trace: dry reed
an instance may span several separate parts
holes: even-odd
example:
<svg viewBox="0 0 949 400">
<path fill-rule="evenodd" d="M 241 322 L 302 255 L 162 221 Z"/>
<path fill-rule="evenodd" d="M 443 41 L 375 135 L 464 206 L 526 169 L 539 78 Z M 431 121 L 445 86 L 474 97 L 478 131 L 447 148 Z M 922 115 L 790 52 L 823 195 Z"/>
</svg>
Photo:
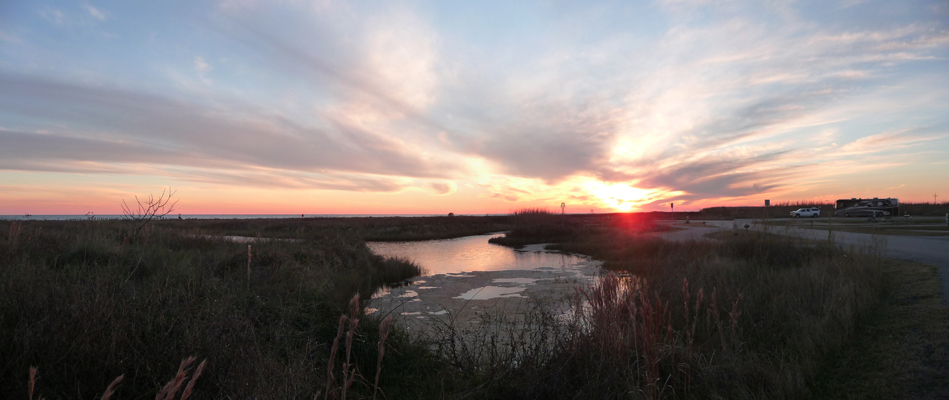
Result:
<svg viewBox="0 0 949 400">
<path fill-rule="evenodd" d="M 349 319 L 345 314 L 340 317 L 337 333 L 331 347 L 327 368 L 327 379 L 324 389 L 328 398 L 335 385 L 335 380 L 333 372 L 335 364 L 336 355 L 341 337 L 342 337 L 346 323 Z M 318 398 L 320 394 L 318 391 L 316 397 Z"/>
<path fill-rule="evenodd" d="M 340 340 L 344 335 L 344 330 L 348 324 L 348 328 L 345 333 L 345 360 L 342 365 L 342 385 L 340 389 L 340 398 L 346 399 L 350 388 L 354 382 L 358 373 L 357 368 L 351 357 L 353 352 L 353 343 L 356 331 L 359 321 L 358 317 L 360 310 L 359 295 L 357 292 L 349 302 L 349 316 L 344 314 L 340 318 L 337 333 L 330 350 L 330 354 L 327 366 L 327 380 L 324 388 L 316 393 L 315 398 L 319 398 L 324 393 L 326 398 L 333 398 L 336 394 L 336 388 L 334 372 L 336 358 Z M 378 361 L 381 362 L 381 354 Z"/>
<path fill-rule="evenodd" d="M 156 397 L 156 400 L 173 400 L 175 396 L 181 388 L 181 386 L 188 378 L 188 368 L 194 361 L 195 357 L 189 357 L 182 361 L 176 374 L 163 388 Z M 206 361 L 202 361 L 199 365 L 186 387 L 179 400 L 186 400 L 192 393 L 193 387 L 195 382 L 200 375 L 204 368 Z"/>
<path fill-rule="evenodd" d="M 584 288 L 577 288 L 575 315 L 575 333 L 569 347 L 578 352 L 592 348 L 604 357 L 603 361 L 608 367 L 622 370 L 647 400 L 660 398 L 668 391 L 689 392 L 692 374 L 700 360 L 695 348 L 697 323 L 704 304 L 704 289 L 697 290 L 695 302 L 691 302 L 691 291 L 687 280 L 683 280 L 684 308 L 673 308 L 669 302 L 661 299 L 658 292 L 650 290 L 647 280 L 635 276 L 621 278 L 611 273 L 594 285 Z M 725 326 L 718 310 L 717 291 L 713 289 L 711 304 L 705 305 L 706 326 L 714 325 L 718 331 L 705 333 L 720 336 L 722 345 L 720 351 L 729 352 L 736 347 L 730 342 L 737 340 L 735 335 L 729 333 L 738 328 L 741 294 L 734 300 Z M 674 321 L 685 321 L 681 325 Z"/>
<path fill-rule="evenodd" d="M 355 378 L 356 372 L 356 368 L 350 364 L 352 351 L 352 345 L 355 331 L 359 321 L 356 317 L 359 312 L 359 294 L 357 293 L 352 299 L 349 304 L 350 310 L 350 320 L 349 329 L 346 335 L 346 360 L 343 366 L 343 378 L 342 399 L 345 400 L 347 396 L 347 392 Z"/>
<path fill-rule="evenodd" d="M 176 374 L 162 389 L 156 396 L 156 400 L 173 400 L 184 382 L 188 380 L 188 383 L 179 400 L 186 400 L 192 395 L 195 382 L 201 374 L 206 364 L 206 360 L 202 361 L 197 368 L 189 382 L 188 379 L 188 368 L 194 361 L 195 357 L 188 357 L 182 361 Z M 111 399 L 114 394 L 117 387 L 124 379 L 124 374 L 115 378 L 107 387 L 100 399 L 105 400 Z M 32 366 L 29 371 L 29 396 L 30 400 L 34 400 L 35 389 L 38 369 Z M 43 400 L 42 395 L 36 399 Z"/>
<path fill-rule="evenodd" d="M 385 352 L 385 342 L 388 337 L 389 332 L 392 322 L 392 316 L 387 316 L 380 325 L 379 330 L 378 355 L 376 369 L 376 373 L 374 382 L 373 399 L 375 400 L 378 391 L 379 381 L 382 369 L 382 362 Z"/>
<path fill-rule="evenodd" d="M 29 396 L 30 400 L 33 400 L 34 396 L 36 379 L 37 372 L 37 368 L 33 367 L 30 367 L 29 372 L 29 381 L 28 388 Z M 42 396 L 40 396 L 38 400 L 42 400 Z"/>
<path fill-rule="evenodd" d="M 123 374 L 113 380 L 106 389 L 101 398 L 101 400 L 109 400 L 114 393 L 115 389 L 119 383 L 123 380 L 125 374 Z"/>
</svg>

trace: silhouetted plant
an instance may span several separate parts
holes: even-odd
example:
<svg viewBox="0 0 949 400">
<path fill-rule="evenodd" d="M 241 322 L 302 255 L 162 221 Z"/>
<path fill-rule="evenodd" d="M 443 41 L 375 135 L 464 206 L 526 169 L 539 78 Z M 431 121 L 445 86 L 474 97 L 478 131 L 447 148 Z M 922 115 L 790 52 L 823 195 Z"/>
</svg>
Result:
<svg viewBox="0 0 949 400">
<path fill-rule="evenodd" d="M 133 210 L 123 199 L 122 204 L 123 217 L 134 222 L 137 226 L 135 233 L 139 232 L 154 219 L 163 217 L 173 212 L 178 200 L 171 203 L 172 198 L 176 192 L 170 188 L 163 191 L 157 199 L 150 193 L 144 203 L 135 195 L 136 206 Z"/>
</svg>

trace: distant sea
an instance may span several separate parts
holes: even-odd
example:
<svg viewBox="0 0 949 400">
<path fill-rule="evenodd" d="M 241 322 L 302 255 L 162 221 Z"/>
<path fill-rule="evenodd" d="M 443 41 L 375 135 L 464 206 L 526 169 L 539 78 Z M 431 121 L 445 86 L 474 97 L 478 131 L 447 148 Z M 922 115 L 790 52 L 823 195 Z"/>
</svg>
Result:
<svg viewBox="0 0 949 400">
<path fill-rule="evenodd" d="M 421 217 L 444 216 L 448 214 L 302 214 L 260 214 L 181 214 L 181 219 L 279 219 L 302 218 L 346 218 L 369 217 Z M 91 216 L 96 220 L 122 219 L 123 215 L 29 215 L 0 215 L 0 220 L 89 220 Z M 178 214 L 164 216 L 164 219 L 178 219 Z M 483 214 L 485 215 L 505 215 L 503 214 Z M 475 214 L 478 216 L 482 216 L 482 214 Z"/>
</svg>

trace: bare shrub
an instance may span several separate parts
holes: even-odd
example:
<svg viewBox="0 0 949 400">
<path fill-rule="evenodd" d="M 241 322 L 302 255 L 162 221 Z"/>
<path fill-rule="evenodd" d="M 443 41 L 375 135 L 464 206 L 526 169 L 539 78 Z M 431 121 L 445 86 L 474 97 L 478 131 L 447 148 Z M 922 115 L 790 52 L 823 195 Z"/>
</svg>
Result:
<svg viewBox="0 0 949 400">
<path fill-rule="evenodd" d="M 169 188 L 163 191 L 157 199 L 151 193 L 144 201 L 135 196 L 136 203 L 134 208 L 129 206 L 123 199 L 122 204 L 123 218 L 134 222 L 138 226 L 135 230 L 136 234 L 140 231 L 154 219 L 159 219 L 173 212 L 178 200 L 171 202 L 172 198 L 177 192 Z"/>
</svg>

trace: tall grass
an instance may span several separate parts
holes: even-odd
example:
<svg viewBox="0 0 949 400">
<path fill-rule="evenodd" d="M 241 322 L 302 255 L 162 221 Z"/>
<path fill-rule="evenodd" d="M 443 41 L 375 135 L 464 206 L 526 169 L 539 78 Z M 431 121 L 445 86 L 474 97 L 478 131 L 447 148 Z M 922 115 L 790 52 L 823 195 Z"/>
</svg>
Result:
<svg viewBox="0 0 949 400">
<path fill-rule="evenodd" d="M 0 227 L 0 365 L 0 393 L 28 393 L 26 373 L 31 366 L 43 371 L 42 390 L 47 398 L 93 398 L 120 374 L 125 377 L 116 390 L 116 398 L 153 397 L 161 388 L 160 381 L 180 367 L 174 360 L 192 354 L 209 360 L 201 378 L 193 385 L 194 398 L 311 398 L 324 384 L 315 377 L 324 375 L 335 330 L 334 323 L 355 292 L 367 297 L 382 284 L 419 274 L 419 268 L 402 260 L 383 259 L 369 252 L 358 235 L 334 229 L 316 229 L 295 241 L 258 240 L 253 243 L 250 280 L 247 275 L 247 244 L 212 238 L 214 230 L 176 229 L 173 224 L 151 224 L 138 235 L 129 235 L 129 227 L 121 221 L 19 222 Z M 366 365 L 365 373 L 372 373 L 376 360 L 376 345 L 366 341 L 376 337 L 379 321 L 364 319 L 350 338 L 351 365 Z M 350 397 L 371 394 L 372 383 L 350 377 Z M 414 390 L 407 382 L 383 378 L 379 382 L 391 393 Z M 399 335 L 395 335 L 393 346 L 412 347 Z"/>
<path fill-rule="evenodd" d="M 900 210 L 901 214 L 908 214 L 911 216 L 931 216 L 944 217 L 949 211 L 949 202 L 943 202 L 939 203 L 900 203 Z"/>
<path fill-rule="evenodd" d="M 552 214 L 548 208 L 544 207 L 525 207 L 514 210 L 511 214 L 515 217 L 543 216 L 548 216 Z"/>
<path fill-rule="evenodd" d="M 495 316 L 467 332 L 446 325 L 426 342 L 411 343 L 405 332 L 361 314 L 354 292 L 366 298 L 381 284 L 417 273 L 417 266 L 372 255 L 361 241 L 371 232 L 435 232 L 450 236 L 452 229 L 381 221 L 320 221 L 304 222 L 159 221 L 135 236 L 121 221 L 26 222 L 0 223 L 0 275 L 0 393 L 33 393 L 25 373 L 31 366 L 43 371 L 42 392 L 52 398 L 93 398 L 123 374 L 122 384 L 113 387 L 116 398 L 145 398 L 161 391 L 166 378 L 183 367 L 171 361 L 193 353 L 208 360 L 199 380 L 190 382 L 191 398 L 314 398 L 367 398 L 382 393 L 385 398 L 804 398 L 828 356 L 840 347 L 885 292 L 881 257 L 870 251 L 788 241 L 768 234 L 739 235 L 726 242 L 669 242 L 640 234 L 651 226 L 648 217 L 622 215 L 573 218 L 540 214 L 505 220 L 514 227 L 508 237 L 520 243 L 559 242 L 556 248 L 601 259 L 614 274 L 576 292 L 576 312 L 566 319 L 539 304 L 523 317 Z M 247 244 L 212 238 L 219 235 L 258 236 L 264 237 L 252 243 L 251 277 L 247 279 Z M 460 230 L 495 226 L 495 219 L 452 226 Z"/>
<path fill-rule="evenodd" d="M 195 383 L 200 376 L 206 365 L 206 360 L 202 361 L 195 370 L 190 380 L 188 378 L 189 368 L 196 358 L 192 357 L 188 357 L 182 361 L 177 372 L 173 378 L 163 386 L 156 396 L 156 400 L 174 400 L 181 390 L 181 394 L 178 400 L 187 400 L 194 392 L 194 387 Z M 35 396 L 39 394 L 36 384 L 38 369 L 32 366 L 29 371 L 29 378 L 28 385 L 29 399 L 33 400 Z M 109 400 L 114 395 L 117 388 L 124 378 L 124 375 L 120 375 L 110 383 L 101 396 L 101 400 Z M 187 380 L 187 384 L 182 392 L 182 386 Z M 41 400 L 44 398 L 40 395 L 37 399 Z"/>
<path fill-rule="evenodd" d="M 618 272 L 577 291 L 575 314 L 567 329 L 541 328 L 555 333 L 548 346 L 538 350 L 529 363 L 509 363 L 503 372 L 483 375 L 486 381 L 476 393 L 489 397 L 546 398 L 804 398 L 829 357 L 848 340 L 858 322 L 867 317 L 886 291 L 882 271 L 883 259 L 871 249 L 839 249 L 830 245 L 793 242 L 766 234 L 741 235 L 725 242 L 670 242 L 609 229 L 557 246 L 561 250 L 592 255 L 605 261 L 606 267 Z M 484 351 L 493 352 L 525 347 L 524 342 Z M 496 339 L 498 344 L 517 339 Z"/>
</svg>

